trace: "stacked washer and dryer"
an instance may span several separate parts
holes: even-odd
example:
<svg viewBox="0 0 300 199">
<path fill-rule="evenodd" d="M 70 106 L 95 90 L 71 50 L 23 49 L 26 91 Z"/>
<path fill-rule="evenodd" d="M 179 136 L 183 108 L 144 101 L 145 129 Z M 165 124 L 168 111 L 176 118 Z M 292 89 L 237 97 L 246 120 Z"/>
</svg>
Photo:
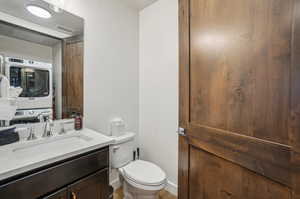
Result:
<svg viewBox="0 0 300 199">
<path fill-rule="evenodd" d="M 52 76 L 52 64 L 12 57 L 5 57 L 5 61 L 4 68 L 5 75 L 9 80 L 11 87 L 18 87 L 22 88 L 22 92 L 17 99 L 17 111 L 15 116 L 11 122 L 13 124 L 23 123 L 30 122 L 39 122 L 38 117 L 43 116 L 48 118 L 52 118 L 53 108 L 52 110 L 53 99 Z"/>
</svg>

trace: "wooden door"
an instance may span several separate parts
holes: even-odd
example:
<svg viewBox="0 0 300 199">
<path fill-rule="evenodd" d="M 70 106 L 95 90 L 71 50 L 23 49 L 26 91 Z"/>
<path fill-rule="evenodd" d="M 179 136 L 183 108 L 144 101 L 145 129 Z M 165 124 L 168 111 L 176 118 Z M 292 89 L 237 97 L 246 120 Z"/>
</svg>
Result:
<svg viewBox="0 0 300 199">
<path fill-rule="evenodd" d="M 105 170 L 98 172 L 95 174 L 77 182 L 69 187 L 68 189 L 69 195 L 71 199 L 108 199 L 109 197 L 109 188 L 108 171 L 106 168 Z"/>
<path fill-rule="evenodd" d="M 55 193 L 43 198 L 44 199 L 68 199 L 67 196 L 67 189 L 65 188 L 66 189 L 62 189 L 58 191 Z"/>
<path fill-rule="evenodd" d="M 62 80 L 63 88 L 63 118 L 67 118 L 74 112 L 79 113 L 83 116 L 83 74 L 84 70 L 83 65 L 83 43 L 81 40 L 77 40 L 73 41 L 72 39 L 64 42 L 64 48 L 63 71 L 63 76 Z"/>
<path fill-rule="evenodd" d="M 185 135 L 179 137 L 179 199 L 300 199 L 300 60 L 300 0 L 179 0 L 180 24 L 180 126 L 185 129 Z"/>
</svg>

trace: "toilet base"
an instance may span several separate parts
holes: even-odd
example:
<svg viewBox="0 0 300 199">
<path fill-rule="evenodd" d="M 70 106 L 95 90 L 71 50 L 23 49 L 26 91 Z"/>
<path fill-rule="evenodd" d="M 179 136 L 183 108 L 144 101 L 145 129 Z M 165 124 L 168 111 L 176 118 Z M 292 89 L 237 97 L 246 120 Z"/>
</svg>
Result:
<svg viewBox="0 0 300 199">
<path fill-rule="evenodd" d="M 124 180 L 123 183 L 123 185 L 124 199 L 159 199 L 159 191 L 150 191 L 146 190 L 138 189 L 134 187 Z"/>
</svg>

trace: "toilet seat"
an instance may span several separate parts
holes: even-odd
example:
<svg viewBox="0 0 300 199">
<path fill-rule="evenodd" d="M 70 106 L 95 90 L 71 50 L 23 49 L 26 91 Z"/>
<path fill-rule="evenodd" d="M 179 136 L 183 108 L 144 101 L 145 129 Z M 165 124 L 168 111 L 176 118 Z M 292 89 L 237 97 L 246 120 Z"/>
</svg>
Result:
<svg viewBox="0 0 300 199">
<path fill-rule="evenodd" d="M 132 180 L 128 178 L 123 176 L 125 181 L 129 184 L 137 189 L 141 190 L 152 191 L 159 191 L 165 188 L 166 184 L 165 183 L 160 185 L 154 186 L 145 185 L 139 184 Z"/>
<path fill-rule="evenodd" d="M 133 186 L 139 188 L 146 190 L 158 190 L 163 189 L 166 183 L 166 175 L 164 171 L 156 165 L 150 162 L 139 160 L 130 163 L 120 169 L 121 172 L 126 181 Z"/>
</svg>

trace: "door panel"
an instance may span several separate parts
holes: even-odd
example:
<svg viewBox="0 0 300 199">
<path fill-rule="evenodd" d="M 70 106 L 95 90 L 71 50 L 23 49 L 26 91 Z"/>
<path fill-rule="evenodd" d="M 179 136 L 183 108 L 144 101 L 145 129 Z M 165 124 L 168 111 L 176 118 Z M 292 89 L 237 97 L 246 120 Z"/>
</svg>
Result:
<svg viewBox="0 0 300 199">
<path fill-rule="evenodd" d="M 100 171 L 93 175 L 85 178 L 67 188 L 71 199 L 108 199 L 109 195 L 109 193 L 108 170 L 106 169 L 101 171 Z"/>
<path fill-rule="evenodd" d="M 180 46 L 180 99 L 179 116 L 180 126 L 185 128 L 185 136 L 181 136 L 179 140 L 179 199 L 194 199 L 198 198 L 213 199 L 225 198 L 238 199 L 300 199 L 300 68 L 300 0 L 179 0 Z"/>
<path fill-rule="evenodd" d="M 290 147 L 269 142 L 253 138 L 224 132 L 220 130 L 206 128 L 192 127 L 187 132 L 197 136 L 189 137 L 189 143 L 195 147 L 200 148 L 234 163 L 249 169 L 275 181 L 288 186 L 292 186 L 291 178 L 291 174 L 289 162 L 291 157 L 291 151 Z"/>
<path fill-rule="evenodd" d="M 190 35 L 191 46 L 190 67 L 191 108 L 190 112 L 191 118 L 190 122 L 259 138 L 285 144 L 289 143 L 288 134 L 289 100 L 289 93 L 291 46 L 292 0 L 262 0 L 258 1 L 248 0 L 191 0 Z"/>
<path fill-rule="evenodd" d="M 190 179 L 196 186 L 191 186 L 190 193 L 190 198 L 197 199 L 290 199 L 291 197 L 290 189 L 284 186 L 274 182 L 244 168 L 197 148 L 193 147 L 191 148 L 190 167 Z"/>
</svg>

